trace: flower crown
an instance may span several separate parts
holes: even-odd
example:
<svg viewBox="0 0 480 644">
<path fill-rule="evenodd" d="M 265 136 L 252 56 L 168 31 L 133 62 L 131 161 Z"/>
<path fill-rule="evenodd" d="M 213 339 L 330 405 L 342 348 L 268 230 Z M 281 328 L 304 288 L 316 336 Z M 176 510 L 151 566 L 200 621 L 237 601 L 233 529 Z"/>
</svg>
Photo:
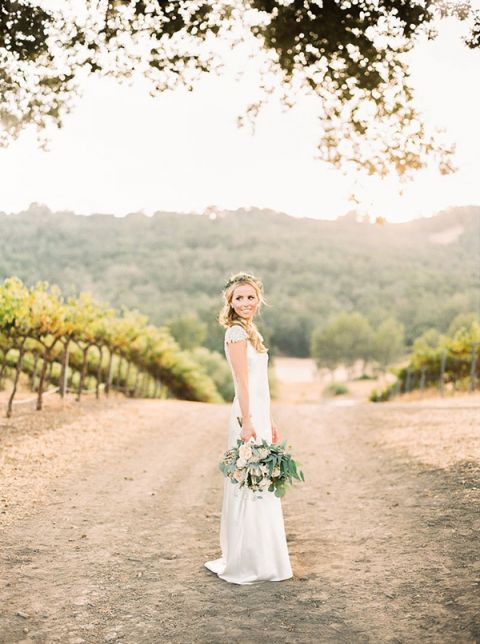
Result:
<svg viewBox="0 0 480 644">
<path fill-rule="evenodd" d="M 247 273 L 239 273 L 229 278 L 224 285 L 223 290 L 224 292 L 231 286 L 235 283 L 240 282 L 245 280 L 249 280 L 254 281 L 260 290 L 262 290 L 263 286 L 261 282 L 256 278 L 252 275 Z"/>
</svg>

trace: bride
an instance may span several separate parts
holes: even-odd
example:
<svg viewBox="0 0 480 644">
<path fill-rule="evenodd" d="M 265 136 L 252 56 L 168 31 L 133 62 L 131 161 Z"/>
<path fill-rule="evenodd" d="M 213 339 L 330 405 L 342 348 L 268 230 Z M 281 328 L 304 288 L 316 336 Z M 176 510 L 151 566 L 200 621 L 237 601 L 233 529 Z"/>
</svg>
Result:
<svg viewBox="0 0 480 644">
<path fill-rule="evenodd" d="M 238 273 L 229 279 L 224 288 L 223 295 L 225 304 L 219 316 L 219 322 L 226 328 L 224 347 L 227 359 L 233 375 L 235 394 L 229 420 L 228 448 L 235 446 L 237 439 L 273 442 L 278 442 L 278 432 L 270 413 L 270 397 L 268 379 L 268 351 L 263 344 L 263 339 L 253 321 L 254 315 L 264 301 L 262 282 L 254 276 L 246 273 Z M 281 502 L 272 492 L 264 492 L 261 499 L 256 499 L 247 487 L 240 489 L 225 478 L 220 533 L 221 558 L 204 563 L 206 567 L 227 582 L 238 584 L 251 584 L 263 581 L 280 581 L 293 577 L 286 542 Z M 242 420 L 241 427 L 238 418 Z"/>
</svg>

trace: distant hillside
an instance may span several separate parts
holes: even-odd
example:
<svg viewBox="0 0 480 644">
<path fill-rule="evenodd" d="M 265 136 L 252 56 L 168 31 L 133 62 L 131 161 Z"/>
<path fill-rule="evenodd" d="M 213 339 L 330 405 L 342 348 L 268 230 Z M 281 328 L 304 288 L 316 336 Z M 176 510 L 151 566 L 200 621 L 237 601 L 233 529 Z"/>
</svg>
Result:
<svg viewBox="0 0 480 644">
<path fill-rule="evenodd" d="M 73 288 L 92 291 L 97 298 L 117 306 L 123 304 L 141 309 L 158 324 L 185 311 L 194 311 L 209 324 L 208 347 L 220 349 L 222 333 L 214 319 L 221 304 L 221 287 L 228 275 L 239 270 L 253 271 L 263 279 L 270 307 L 264 310 L 262 328 L 274 350 L 296 355 L 306 355 L 311 328 L 341 310 L 359 310 L 374 324 L 392 314 L 406 325 L 409 341 L 431 325 L 443 331 L 458 312 L 478 310 L 480 227 L 480 206 L 453 208 L 433 217 L 400 224 L 358 223 L 353 213 L 333 221 L 295 218 L 271 211 L 254 209 L 196 215 L 159 212 L 150 217 L 135 213 L 119 219 L 108 215 L 79 216 L 66 212 L 53 213 L 43 206 L 34 203 L 27 212 L 8 215 L 0 212 L 0 278 L 16 274 L 29 285 L 40 279 L 56 283 L 66 290 Z"/>
</svg>

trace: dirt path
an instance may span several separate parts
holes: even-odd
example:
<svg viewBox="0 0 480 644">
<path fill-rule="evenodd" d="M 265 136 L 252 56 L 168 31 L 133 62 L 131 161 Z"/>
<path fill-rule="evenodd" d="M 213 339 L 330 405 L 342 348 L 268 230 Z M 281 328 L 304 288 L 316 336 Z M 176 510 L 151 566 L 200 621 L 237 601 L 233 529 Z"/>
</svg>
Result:
<svg viewBox="0 0 480 644">
<path fill-rule="evenodd" d="M 25 431 L 21 419 L 1 428 L 3 459 L 1 472 L 2 530 L 0 613 L 0 642 L 77 644 L 121 641 L 130 644 L 182 643 L 238 643 L 397 642 L 480 642 L 479 449 L 478 429 L 479 407 L 473 404 L 450 406 L 420 404 L 358 405 L 346 408 L 329 405 L 275 405 L 275 418 L 287 432 L 308 481 L 292 490 L 283 503 L 294 578 L 282 583 L 240 587 L 224 583 L 203 568 L 203 562 L 217 555 L 222 479 L 215 465 L 224 448 L 228 406 L 172 401 L 116 401 L 81 408 L 72 423 L 47 412 L 35 424 L 35 433 Z"/>
</svg>

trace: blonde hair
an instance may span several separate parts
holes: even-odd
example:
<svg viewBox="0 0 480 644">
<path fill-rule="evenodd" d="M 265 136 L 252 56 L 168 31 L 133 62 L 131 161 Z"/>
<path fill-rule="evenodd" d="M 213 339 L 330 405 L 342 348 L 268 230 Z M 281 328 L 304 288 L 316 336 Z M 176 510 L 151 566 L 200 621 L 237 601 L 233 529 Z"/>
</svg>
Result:
<svg viewBox="0 0 480 644">
<path fill-rule="evenodd" d="M 223 288 L 223 293 L 224 305 L 218 316 L 218 321 L 223 327 L 227 328 L 235 324 L 239 324 L 244 328 L 251 343 L 257 351 L 262 353 L 268 351 L 262 341 L 262 337 L 253 321 L 247 322 L 236 313 L 232 305 L 232 301 L 234 292 L 237 287 L 243 285 L 249 285 L 253 287 L 257 295 L 259 302 L 257 311 L 263 304 L 267 305 L 263 293 L 263 284 L 258 278 L 251 274 L 241 272 L 230 277 L 225 284 Z"/>
</svg>

